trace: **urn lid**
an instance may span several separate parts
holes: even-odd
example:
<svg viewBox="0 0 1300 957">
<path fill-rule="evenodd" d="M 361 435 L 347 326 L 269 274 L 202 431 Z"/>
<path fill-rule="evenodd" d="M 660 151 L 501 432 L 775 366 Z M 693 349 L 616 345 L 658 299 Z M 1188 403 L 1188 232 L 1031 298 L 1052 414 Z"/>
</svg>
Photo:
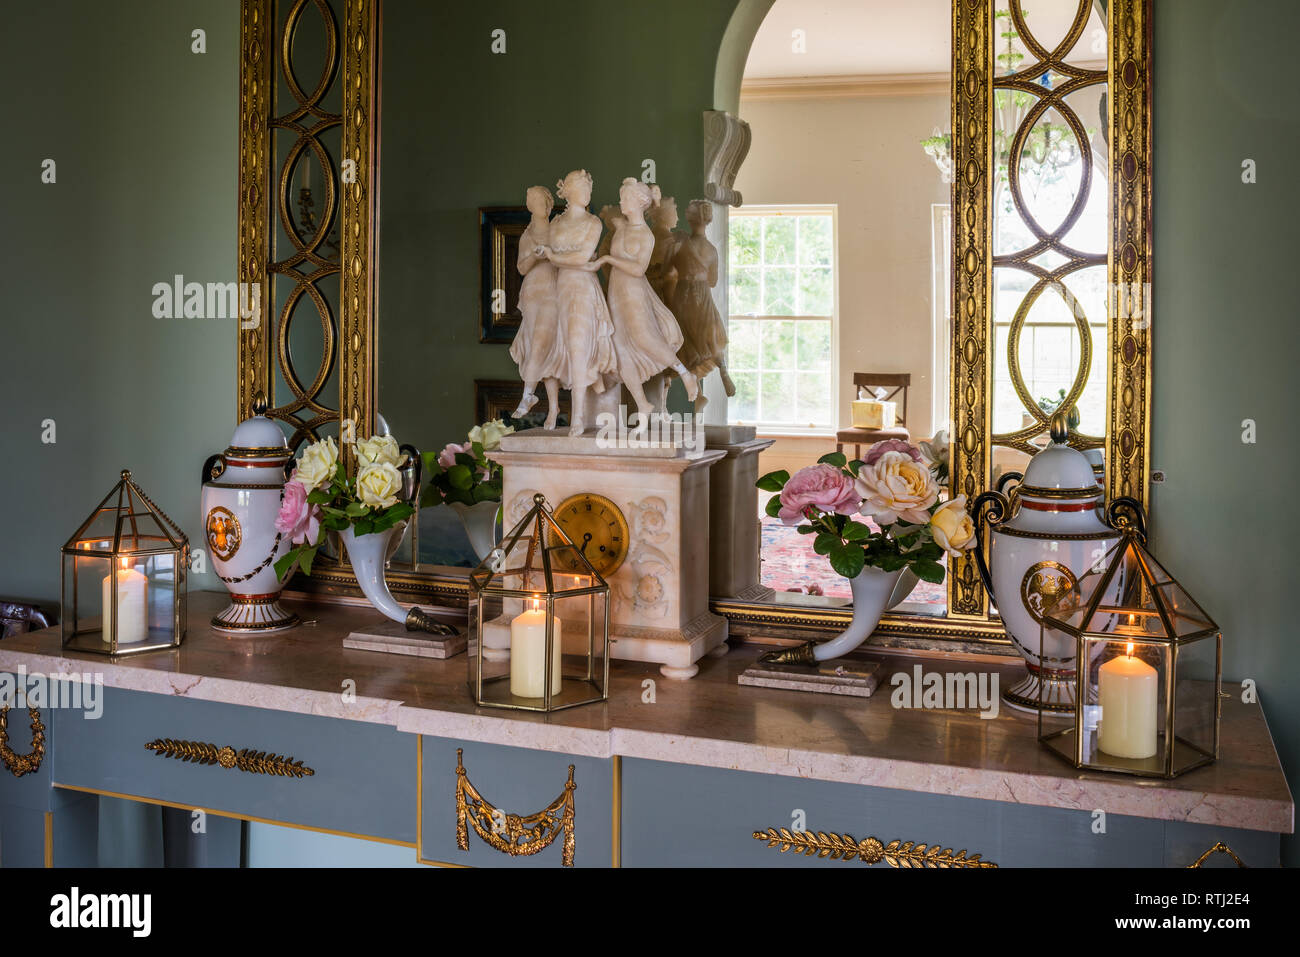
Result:
<svg viewBox="0 0 1300 957">
<path fill-rule="evenodd" d="M 1102 489 L 1097 483 L 1092 464 L 1084 453 L 1068 445 L 1068 428 L 1066 414 L 1058 411 L 1051 419 L 1051 443 L 1033 457 L 1027 466 L 1018 491 L 1022 498 L 1091 502 L 1102 495 Z"/>
<path fill-rule="evenodd" d="M 229 447 L 223 452 L 228 464 L 233 464 L 230 460 L 248 460 L 250 464 L 266 465 L 281 464 L 291 456 L 287 441 L 278 423 L 264 414 L 267 405 L 260 399 L 254 403 L 255 415 L 239 423 L 233 433 Z"/>
</svg>

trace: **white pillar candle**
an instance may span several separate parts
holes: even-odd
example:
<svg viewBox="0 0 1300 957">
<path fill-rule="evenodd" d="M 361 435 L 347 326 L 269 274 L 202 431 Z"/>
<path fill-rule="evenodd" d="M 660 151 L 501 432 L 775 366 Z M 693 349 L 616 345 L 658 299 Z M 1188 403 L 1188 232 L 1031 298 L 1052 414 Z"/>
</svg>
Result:
<svg viewBox="0 0 1300 957">
<path fill-rule="evenodd" d="M 1154 756 L 1157 750 L 1157 713 L 1158 691 L 1156 669 L 1132 655 L 1134 646 L 1129 642 L 1125 654 L 1104 663 L 1099 670 L 1098 692 L 1101 714 L 1098 742 L 1099 749 L 1112 756 L 1133 759 L 1142 759 Z"/>
<path fill-rule="evenodd" d="M 113 601 L 111 591 L 113 577 L 111 573 L 102 580 L 103 638 L 105 644 L 110 644 L 115 620 L 118 646 L 143 642 L 147 636 L 147 576 L 126 565 L 129 560 L 122 558 L 122 565 L 117 572 L 117 602 Z"/>
<path fill-rule="evenodd" d="M 531 698 L 543 698 L 545 694 L 546 613 L 540 602 L 533 600 L 530 607 L 511 621 L 511 644 L 510 689 L 512 695 Z M 561 621 L 557 616 L 553 622 L 553 644 L 551 664 L 551 695 L 558 695 L 562 688 L 561 657 L 562 646 Z"/>
</svg>

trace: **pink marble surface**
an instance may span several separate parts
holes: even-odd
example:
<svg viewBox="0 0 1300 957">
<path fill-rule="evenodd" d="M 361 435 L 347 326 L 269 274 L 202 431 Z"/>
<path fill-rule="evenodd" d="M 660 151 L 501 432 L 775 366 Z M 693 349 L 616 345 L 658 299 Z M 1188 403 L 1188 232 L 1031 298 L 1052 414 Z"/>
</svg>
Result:
<svg viewBox="0 0 1300 957">
<path fill-rule="evenodd" d="M 1219 761 L 1170 781 L 1076 771 L 1037 743 L 1035 719 L 1004 708 L 991 720 L 970 711 L 894 709 L 887 678 L 869 700 L 737 685 L 736 676 L 758 655 L 758 646 L 736 645 L 726 657 L 701 659 L 699 675 L 690 681 L 665 680 L 653 664 L 613 662 L 610 701 L 549 715 L 475 708 L 467 688 L 467 658 L 423 659 L 342 648 L 344 636 L 379 619 L 370 608 L 292 603 L 309 625 L 278 635 L 254 639 L 229 638 L 211 631 L 206 622 L 225 602 L 220 594 L 192 594 L 189 633 L 181 649 L 112 661 L 98 656 L 62 653 L 57 628 L 0 641 L 0 670 L 60 674 L 101 673 L 106 686 L 272 709 L 394 725 L 399 731 L 599 757 L 622 756 L 994 800 L 1291 833 L 1295 809 L 1261 708 L 1234 696 L 1224 699 Z M 885 676 L 921 661 L 927 670 L 997 670 L 1004 688 L 1024 666 L 947 658 L 883 658 Z M 654 703 L 646 703 L 646 681 L 654 681 Z M 349 681 L 355 683 L 355 700 L 344 700 Z"/>
</svg>

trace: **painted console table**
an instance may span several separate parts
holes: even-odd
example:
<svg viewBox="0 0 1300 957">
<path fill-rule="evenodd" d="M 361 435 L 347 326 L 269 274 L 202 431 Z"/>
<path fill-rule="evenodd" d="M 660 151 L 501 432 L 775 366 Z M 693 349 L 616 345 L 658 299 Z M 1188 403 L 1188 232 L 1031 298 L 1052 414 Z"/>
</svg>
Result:
<svg viewBox="0 0 1300 957">
<path fill-rule="evenodd" d="M 1219 762 L 1170 782 L 1078 773 L 1037 745 L 1034 719 L 1005 710 L 991 720 L 970 711 L 894 709 L 887 678 L 868 700 L 737 686 L 736 677 L 760 650 L 743 644 L 724 657 L 704 659 L 692 682 L 664 681 L 653 664 L 615 661 L 610 701 L 549 716 L 475 709 L 466 688 L 466 659 L 431 660 L 343 649 L 342 638 L 379 617 L 368 607 L 295 603 L 306 625 L 286 634 L 254 639 L 220 637 L 206 625 L 225 597 L 202 592 L 191 596 L 189 633 L 181 649 L 117 661 L 61 652 L 57 628 L 0 640 L 0 675 L 103 675 L 102 716 L 90 721 L 77 709 L 40 707 L 44 752 L 19 775 L 0 767 L 0 865 L 94 865 L 99 794 L 402 845 L 426 863 L 525 866 L 687 865 L 849 867 L 917 863 L 918 844 L 958 865 L 978 862 L 1009 866 L 1188 866 L 1221 843 L 1250 866 L 1277 866 L 1281 834 L 1293 832 L 1293 803 L 1260 706 L 1225 698 Z M 982 659 L 887 658 L 884 675 L 900 670 L 998 671 L 1004 686 L 1022 666 Z M 31 752 L 29 712 L 14 707 L 8 714 L 8 747 L 15 756 Z M 1227 854 L 1213 854 L 1207 864 L 1233 863 Z"/>
</svg>

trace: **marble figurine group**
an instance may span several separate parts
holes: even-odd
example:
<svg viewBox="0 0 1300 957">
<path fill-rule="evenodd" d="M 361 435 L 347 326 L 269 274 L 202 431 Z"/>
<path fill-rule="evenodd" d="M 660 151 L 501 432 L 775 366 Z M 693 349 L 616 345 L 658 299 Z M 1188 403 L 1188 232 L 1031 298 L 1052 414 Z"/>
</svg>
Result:
<svg viewBox="0 0 1300 957">
<path fill-rule="evenodd" d="M 691 233 L 678 232 L 675 200 L 662 196 L 659 187 L 628 177 L 621 182 L 618 207 L 605 206 L 598 217 L 589 211 L 593 182 L 587 170 L 573 170 L 557 183 L 556 195 L 565 202 L 564 211 L 552 218 L 554 199 L 547 188 L 533 185 L 525 193 L 531 220 L 520 239 L 517 267 L 523 278 L 519 298 L 522 323 L 510 351 L 525 385 L 515 416 L 523 416 L 538 402 L 537 387 L 544 386 L 549 404 L 544 428 L 555 429 L 560 387 L 571 390 L 571 436 L 582 435 L 592 410 L 617 408 L 623 386 L 637 406 L 631 426 L 646 429 L 652 412 L 665 411 L 669 375 L 678 377 L 698 412 L 705 401 L 699 393 L 699 380 L 717 367 L 728 395 L 735 391 L 725 366 L 726 328 L 710 293 L 718 278 L 718 252 L 704 234 L 713 213 L 709 200 L 693 200 L 686 211 Z"/>
</svg>

